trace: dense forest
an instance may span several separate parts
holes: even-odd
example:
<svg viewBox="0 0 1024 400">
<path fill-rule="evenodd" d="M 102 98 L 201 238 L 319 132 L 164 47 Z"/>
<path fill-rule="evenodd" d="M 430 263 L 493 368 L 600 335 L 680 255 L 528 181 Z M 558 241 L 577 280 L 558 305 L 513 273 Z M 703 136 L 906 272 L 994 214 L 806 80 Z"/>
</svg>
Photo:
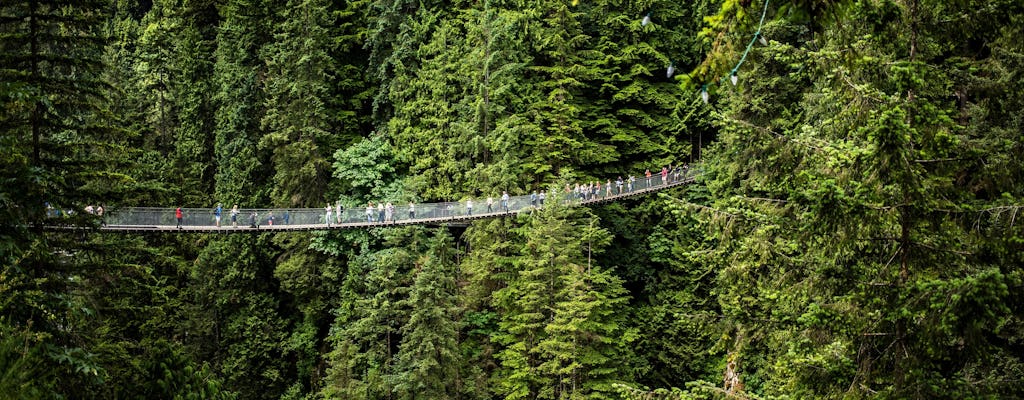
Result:
<svg viewBox="0 0 1024 400">
<path fill-rule="evenodd" d="M 576 399 L 805 398 L 1024 398 L 1024 59 L 1024 2 L 1017 0 L 533 0 L 427 1 L 423 0 L 3 0 L 0 14 L 0 399 Z M 416 226 L 292 233 L 232 234 L 116 234 L 99 232 L 100 218 L 80 211 L 60 218 L 78 231 L 51 231 L 48 209 L 83 210 L 88 205 L 213 207 L 219 203 L 249 207 L 358 207 L 372 201 L 431 202 L 516 194 L 686 163 L 700 166 L 699 182 L 650 196 L 590 207 L 549 206 L 531 214 L 476 221 L 466 226 Z"/>
</svg>

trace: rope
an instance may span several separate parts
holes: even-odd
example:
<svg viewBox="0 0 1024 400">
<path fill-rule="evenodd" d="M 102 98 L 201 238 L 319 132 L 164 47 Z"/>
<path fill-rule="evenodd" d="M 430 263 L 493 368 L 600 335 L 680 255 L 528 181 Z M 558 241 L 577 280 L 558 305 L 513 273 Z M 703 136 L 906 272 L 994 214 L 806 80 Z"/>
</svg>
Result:
<svg viewBox="0 0 1024 400">
<path fill-rule="evenodd" d="M 731 71 L 728 78 L 732 80 L 732 77 L 737 76 L 737 73 L 742 64 L 745 62 L 748 55 L 754 45 L 762 36 L 761 30 L 763 26 L 769 4 L 769 0 L 765 0 L 765 1 L 761 17 L 756 32 L 746 47 L 740 59 Z M 709 99 L 707 89 L 708 83 L 701 86 L 701 96 L 703 101 L 707 103 Z M 718 85 L 722 85 L 724 80 L 728 77 L 723 77 L 718 81 Z"/>
<path fill-rule="evenodd" d="M 740 67 L 745 61 L 748 55 L 754 44 L 761 36 L 761 30 L 763 26 L 769 4 L 769 0 L 766 0 L 764 6 L 758 27 L 753 37 L 747 46 L 741 57 L 739 61 L 736 65 L 731 71 L 731 75 L 735 75 Z"/>
</svg>

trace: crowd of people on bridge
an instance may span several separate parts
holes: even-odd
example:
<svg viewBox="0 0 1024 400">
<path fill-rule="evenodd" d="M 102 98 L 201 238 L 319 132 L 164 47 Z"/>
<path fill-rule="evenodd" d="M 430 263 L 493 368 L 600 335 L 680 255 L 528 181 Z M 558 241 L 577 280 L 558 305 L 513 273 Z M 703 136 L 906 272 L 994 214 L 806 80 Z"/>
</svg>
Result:
<svg viewBox="0 0 1024 400">
<path fill-rule="evenodd" d="M 609 177 L 603 185 L 599 180 L 586 183 L 565 186 L 564 198 L 566 202 L 576 199 L 582 201 L 602 199 L 634 192 L 637 186 L 637 178 L 633 174 L 624 179 L 619 175 L 613 183 Z M 390 201 L 371 202 L 367 203 L 365 210 L 365 223 L 385 224 L 397 222 L 396 206 Z M 339 200 L 332 206 L 329 202 L 324 208 L 323 224 L 328 225 L 345 223 L 343 203 Z M 686 174 L 688 167 L 684 165 L 663 167 L 660 172 L 661 186 L 677 181 Z M 529 195 L 531 208 L 542 208 L 550 193 L 545 190 L 535 190 Z M 458 215 L 455 211 L 458 203 L 448 202 L 443 204 L 442 213 L 433 217 L 452 218 Z M 500 203 L 499 213 L 511 213 L 509 202 L 512 197 L 504 190 L 499 198 Z M 461 203 L 467 217 L 474 216 L 474 197 L 469 197 Z M 489 195 L 485 200 L 486 214 L 495 214 L 495 198 Z M 416 219 L 416 203 L 408 202 L 408 220 Z M 654 175 L 649 169 L 645 171 L 646 187 L 651 187 L 654 183 Z"/>
<path fill-rule="evenodd" d="M 599 180 L 565 185 L 563 195 L 564 202 L 599 200 L 632 193 L 639 189 L 656 186 L 659 178 L 661 186 L 678 181 L 686 175 L 689 166 L 683 165 L 662 167 L 659 173 L 647 169 L 641 177 L 630 175 L 625 177 L 617 176 L 615 180 L 608 178 L 603 183 Z M 470 217 L 474 216 L 474 198 L 470 197 L 462 201 L 439 203 L 437 208 L 427 207 L 427 214 L 419 218 L 454 218 L 460 215 Z M 371 202 L 365 206 L 365 223 L 372 224 L 397 223 L 398 216 L 397 207 L 390 201 Z M 257 228 L 262 224 L 273 226 L 278 219 L 273 210 L 266 210 L 262 216 L 255 210 L 247 210 L 248 216 L 241 215 L 243 212 L 236 203 L 228 212 L 231 226 L 235 228 L 239 227 L 239 220 L 247 217 L 249 227 Z M 328 203 L 323 209 L 323 218 L 314 218 L 314 222 L 328 226 L 360 222 L 357 218 L 346 218 L 345 208 L 339 199 L 332 204 Z M 479 215 L 512 212 L 513 208 L 510 204 L 512 197 L 507 191 L 503 191 L 499 197 L 487 196 L 483 202 L 486 211 Z M 533 209 L 542 208 L 546 202 L 553 194 L 546 190 L 534 190 L 528 195 L 529 207 Z M 218 203 L 212 211 L 214 226 L 220 229 L 225 210 L 222 203 Z M 184 226 L 185 211 L 179 205 L 174 212 L 178 230 Z M 407 204 L 408 221 L 417 219 L 417 205 L 414 201 Z M 287 210 L 282 211 L 281 220 L 286 226 L 293 222 L 292 212 L 303 210 Z M 88 206 L 86 212 L 104 214 L 102 206 L 95 208 Z M 307 213 L 298 224 L 309 224 L 309 217 Z M 638 184 L 639 179 L 646 180 Z"/>
</svg>

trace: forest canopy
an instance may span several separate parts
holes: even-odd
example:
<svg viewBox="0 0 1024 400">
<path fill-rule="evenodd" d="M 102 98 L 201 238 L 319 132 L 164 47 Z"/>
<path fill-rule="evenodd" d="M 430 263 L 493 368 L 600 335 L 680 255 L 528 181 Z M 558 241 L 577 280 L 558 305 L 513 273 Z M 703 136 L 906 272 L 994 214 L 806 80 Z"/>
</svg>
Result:
<svg viewBox="0 0 1024 400">
<path fill-rule="evenodd" d="M 482 1 L 378 0 L 8 0 L 0 4 L 0 363 L 0 398 L 395 399 L 1024 398 L 1024 215 L 1024 90 L 1024 4 L 1016 0 L 701 0 L 692 2 L 584 0 Z M 555 200 L 530 213 L 467 224 L 261 234 L 111 234 L 86 206 L 120 207 L 363 207 L 370 202 L 441 202 L 523 194 L 686 164 L 702 171 L 697 183 L 650 196 L 589 207 L 565 207 Z M 81 230 L 46 230 L 55 221 Z"/>
</svg>

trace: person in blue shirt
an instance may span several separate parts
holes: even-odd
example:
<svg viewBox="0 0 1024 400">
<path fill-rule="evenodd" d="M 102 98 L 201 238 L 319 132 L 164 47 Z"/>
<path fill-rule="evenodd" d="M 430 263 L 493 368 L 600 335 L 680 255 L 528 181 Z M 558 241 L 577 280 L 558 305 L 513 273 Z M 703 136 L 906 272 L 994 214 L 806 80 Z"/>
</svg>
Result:
<svg viewBox="0 0 1024 400">
<path fill-rule="evenodd" d="M 221 203 L 218 203 L 218 204 L 214 211 L 215 221 L 217 228 L 221 227 L 221 220 L 223 208 Z"/>
</svg>

